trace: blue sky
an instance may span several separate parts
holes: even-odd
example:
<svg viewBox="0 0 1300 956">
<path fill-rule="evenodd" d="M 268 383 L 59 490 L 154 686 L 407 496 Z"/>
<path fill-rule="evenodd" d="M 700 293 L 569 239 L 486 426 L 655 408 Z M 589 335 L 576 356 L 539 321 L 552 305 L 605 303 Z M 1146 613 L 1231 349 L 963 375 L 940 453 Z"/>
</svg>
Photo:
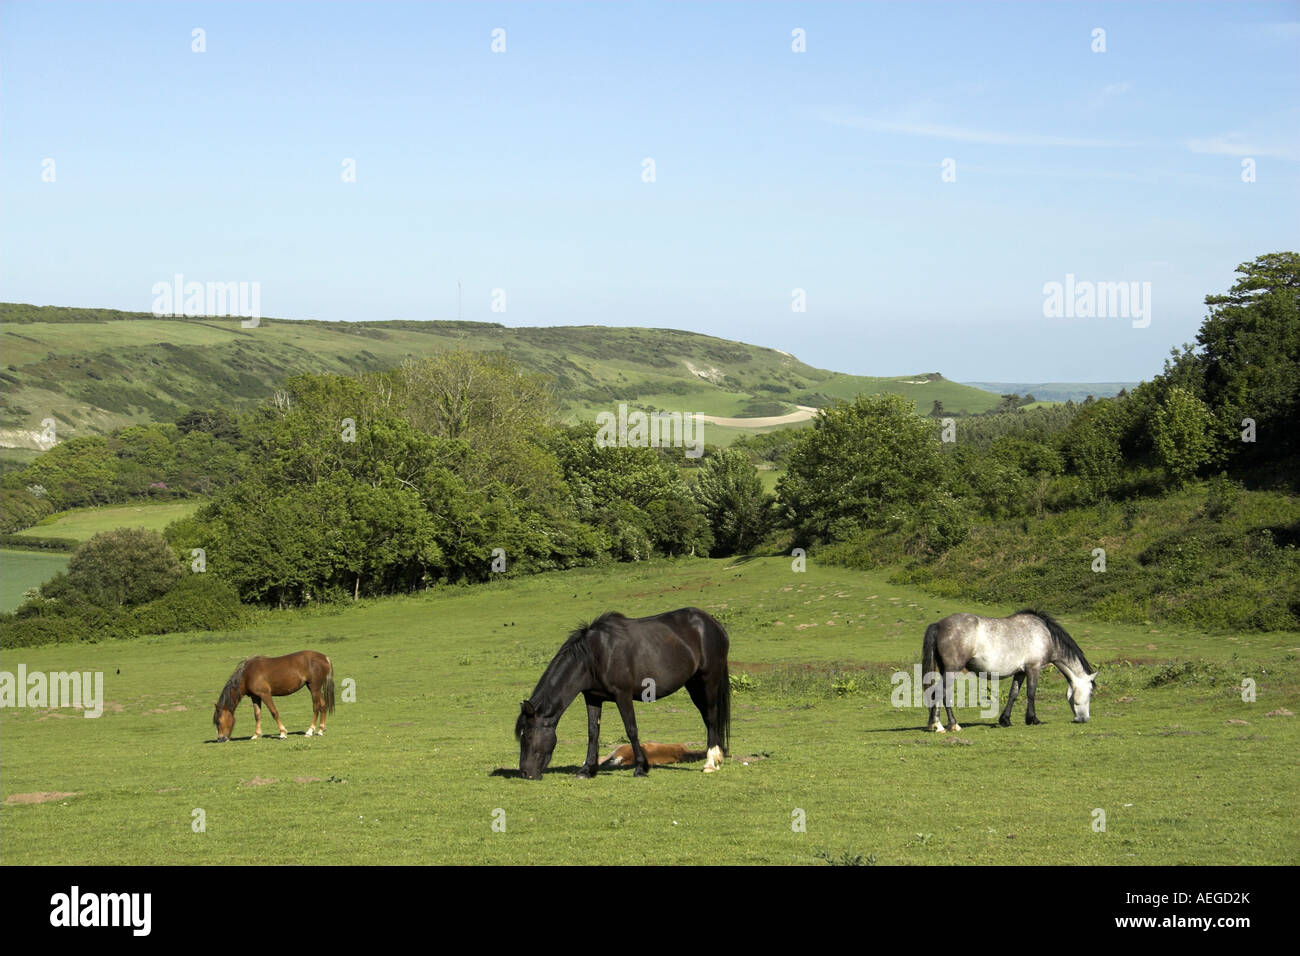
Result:
<svg viewBox="0 0 1300 956">
<path fill-rule="evenodd" d="M 4 3 L 0 12 L 0 299 L 149 311 L 153 285 L 181 272 L 187 280 L 260 282 L 262 315 L 339 320 L 456 318 L 459 278 L 465 318 L 516 325 L 601 324 L 683 328 L 784 349 L 815 365 L 867 375 L 939 371 L 959 381 L 1139 380 L 1157 372 L 1170 347 L 1194 338 L 1206 294 L 1227 289 L 1237 263 L 1300 243 L 1300 3 L 794 4 Z M 1083 281 L 1151 282 L 1151 325 L 1141 329 L 1125 318 L 1045 318 L 1043 286 L 1070 274 Z M 807 312 L 792 313 L 792 289 L 806 290 Z M 492 53 L 492 29 L 505 29 L 506 52 Z M 1256 182 L 1242 183 L 1242 159 L 1255 160 Z M 206 53 L 192 52 L 192 29 L 205 30 Z M 793 29 L 806 31 L 806 53 L 792 52 Z M 341 181 L 345 158 L 356 160 L 356 183 Z M 505 290 L 506 313 L 492 312 L 493 289 Z M 1094 28 L 1105 29 L 1105 53 L 1092 52 Z M 55 182 L 42 182 L 43 160 L 55 160 Z M 643 182 L 643 159 L 655 160 L 655 182 Z M 954 160 L 956 181 L 942 180 L 943 160 Z"/>
</svg>

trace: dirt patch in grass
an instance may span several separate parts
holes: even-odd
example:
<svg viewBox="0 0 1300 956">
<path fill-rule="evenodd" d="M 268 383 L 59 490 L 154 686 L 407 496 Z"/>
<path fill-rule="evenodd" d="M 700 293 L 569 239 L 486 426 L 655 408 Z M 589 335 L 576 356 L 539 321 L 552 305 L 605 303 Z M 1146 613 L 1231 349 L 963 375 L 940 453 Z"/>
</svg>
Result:
<svg viewBox="0 0 1300 956">
<path fill-rule="evenodd" d="M 52 791 L 50 792 L 37 792 L 17 794 L 12 794 L 4 800 L 4 805 L 21 805 L 51 802 L 78 795 L 76 792 L 62 792 Z"/>
<path fill-rule="evenodd" d="M 262 786 L 273 784 L 280 782 L 277 778 L 264 778 L 256 776 L 248 781 L 241 781 L 241 786 L 249 787 Z"/>
</svg>

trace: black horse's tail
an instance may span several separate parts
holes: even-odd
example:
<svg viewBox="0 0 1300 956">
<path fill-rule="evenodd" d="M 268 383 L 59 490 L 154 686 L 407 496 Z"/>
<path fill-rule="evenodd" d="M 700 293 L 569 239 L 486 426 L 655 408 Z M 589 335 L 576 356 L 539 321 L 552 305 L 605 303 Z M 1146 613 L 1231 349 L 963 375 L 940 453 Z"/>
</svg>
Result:
<svg viewBox="0 0 1300 956">
<path fill-rule="evenodd" d="M 922 668 L 921 686 L 923 691 L 927 684 L 936 678 L 930 675 L 937 675 L 937 680 L 942 680 L 937 649 L 937 644 L 939 632 L 939 625 L 937 622 L 929 625 L 926 630 L 923 641 Z"/>
<path fill-rule="evenodd" d="M 731 691 L 728 666 L 724 656 L 721 685 L 718 700 L 719 734 L 724 755 L 729 755 L 731 714 L 730 701 Z"/>
<path fill-rule="evenodd" d="M 725 627 L 710 615 L 703 614 L 714 632 L 722 662 L 720 686 L 717 692 L 717 731 L 724 756 L 729 754 L 730 738 L 731 710 L 730 704 L 731 690 L 728 661 L 730 639 Z"/>
</svg>

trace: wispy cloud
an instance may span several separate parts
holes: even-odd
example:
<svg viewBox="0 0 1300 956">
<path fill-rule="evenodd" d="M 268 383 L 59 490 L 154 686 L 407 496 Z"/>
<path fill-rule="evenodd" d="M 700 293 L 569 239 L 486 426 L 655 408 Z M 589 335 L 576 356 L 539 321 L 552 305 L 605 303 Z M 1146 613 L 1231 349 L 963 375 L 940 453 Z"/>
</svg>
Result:
<svg viewBox="0 0 1300 956">
<path fill-rule="evenodd" d="M 1101 91 L 1092 97 L 1089 105 L 1094 110 L 1100 109 L 1110 101 L 1131 92 L 1133 88 L 1131 83 L 1126 81 L 1109 84 L 1103 87 Z"/>
<path fill-rule="evenodd" d="M 834 125 L 885 133 L 947 140 L 957 142 L 1018 147 L 1051 148 L 1121 148 L 1137 145 L 1129 142 L 990 130 L 922 122 L 890 120 L 856 115 L 833 109 L 820 109 L 817 115 L 821 121 Z"/>
<path fill-rule="evenodd" d="M 1187 139 L 1185 145 L 1190 152 L 1201 154 L 1280 158 L 1294 161 L 1300 156 L 1294 148 L 1267 146 L 1253 140 L 1248 140 L 1238 133 L 1231 133 L 1224 136 Z"/>
</svg>

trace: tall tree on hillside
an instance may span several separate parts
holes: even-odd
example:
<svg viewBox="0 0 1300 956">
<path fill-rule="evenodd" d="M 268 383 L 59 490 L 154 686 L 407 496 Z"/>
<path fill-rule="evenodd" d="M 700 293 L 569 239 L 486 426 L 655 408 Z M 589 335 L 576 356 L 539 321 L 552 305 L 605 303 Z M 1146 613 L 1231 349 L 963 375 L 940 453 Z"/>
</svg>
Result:
<svg viewBox="0 0 1300 956">
<path fill-rule="evenodd" d="M 1281 460 L 1300 451 L 1294 428 L 1300 409 L 1300 253 L 1280 252 L 1264 255 L 1236 267 L 1241 277 L 1226 294 L 1206 296 L 1209 313 L 1197 336 L 1200 349 L 1191 360 L 1199 366 L 1203 401 L 1220 416 L 1228 433 L 1240 433 L 1247 418 L 1256 422 L 1256 442 L 1236 442 L 1230 446 L 1239 460 L 1250 463 Z"/>
</svg>

